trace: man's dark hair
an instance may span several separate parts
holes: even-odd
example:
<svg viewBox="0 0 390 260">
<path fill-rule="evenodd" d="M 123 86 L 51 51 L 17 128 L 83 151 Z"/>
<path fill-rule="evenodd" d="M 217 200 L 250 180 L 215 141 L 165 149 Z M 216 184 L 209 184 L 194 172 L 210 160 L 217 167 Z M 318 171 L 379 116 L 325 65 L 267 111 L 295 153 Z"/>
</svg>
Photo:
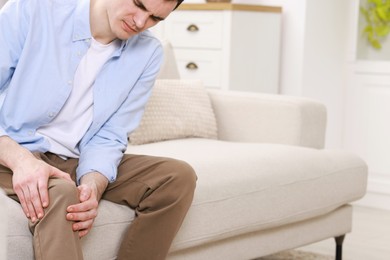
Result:
<svg viewBox="0 0 390 260">
<path fill-rule="evenodd" d="M 177 4 L 175 8 L 174 9 L 174 10 L 177 9 L 184 0 L 177 0 Z"/>
</svg>

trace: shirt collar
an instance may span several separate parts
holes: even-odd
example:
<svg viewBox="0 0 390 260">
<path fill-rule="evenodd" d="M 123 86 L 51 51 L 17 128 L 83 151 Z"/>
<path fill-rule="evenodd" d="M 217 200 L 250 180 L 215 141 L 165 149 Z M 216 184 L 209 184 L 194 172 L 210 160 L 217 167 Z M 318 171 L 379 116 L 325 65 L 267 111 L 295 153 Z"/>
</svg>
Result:
<svg viewBox="0 0 390 260">
<path fill-rule="evenodd" d="M 87 39 L 91 39 L 90 22 L 90 0 L 79 0 L 76 8 L 73 32 L 73 41 L 78 41 Z"/>
</svg>

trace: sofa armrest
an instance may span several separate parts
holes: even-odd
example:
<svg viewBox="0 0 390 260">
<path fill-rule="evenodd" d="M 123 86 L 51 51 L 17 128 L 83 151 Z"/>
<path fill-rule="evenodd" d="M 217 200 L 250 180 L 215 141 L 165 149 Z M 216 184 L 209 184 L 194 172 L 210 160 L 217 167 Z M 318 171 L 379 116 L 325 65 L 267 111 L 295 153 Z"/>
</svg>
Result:
<svg viewBox="0 0 390 260">
<path fill-rule="evenodd" d="M 0 259 L 6 259 L 7 239 L 7 216 L 6 203 L 5 201 L 7 198 L 3 190 L 1 188 L 0 191 L 0 239 Z"/>
<path fill-rule="evenodd" d="M 325 139 L 326 121 L 326 109 L 324 105 L 316 101 L 304 98 L 288 96 L 232 91 L 208 90 L 209 95 L 215 112 L 218 128 L 218 136 L 220 140 L 243 142 L 277 143 L 302 146 L 316 148 L 323 148 Z"/>
</svg>

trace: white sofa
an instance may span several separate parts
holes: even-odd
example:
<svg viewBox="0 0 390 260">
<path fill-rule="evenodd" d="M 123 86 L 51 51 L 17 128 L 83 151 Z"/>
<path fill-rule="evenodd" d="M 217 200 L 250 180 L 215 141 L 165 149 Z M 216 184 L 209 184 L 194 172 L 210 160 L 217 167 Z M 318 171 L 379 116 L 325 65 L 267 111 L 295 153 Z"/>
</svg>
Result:
<svg viewBox="0 0 390 260">
<path fill-rule="evenodd" d="M 323 149 L 325 135 L 326 115 L 325 107 L 317 102 L 302 98 L 209 90 L 208 94 L 216 119 L 219 139 L 185 138 L 140 145 L 129 145 L 126 152 L 173 157 L 187 161 L 196 170 L 198 177 L 197 188 L 192 206 L 173 244 L 168 258 L 172 260 L 230 260 L 251 259 L 304 245 L 335 236 L 340 244 L 340 237 L 351 231 L 353 207 L 349 204 L 365 195 L 367 180 L 367 166 L 361 159 L 347 152 Z M 103 260 L 114 259 L 123 234 L 134 218 L 134 212 L 126 207 L 101 200 L 98 215 L 91 232 L 83 241 L 84 257 L 88 260 Z M 29 231 L 26 219 L 19 204 L 7 197 L 0 190 L 0 260 L 33 260 L 32 236 Z M 163 67 L 162 74 L 169 78 L 177 77 L 177 72 L 171 64 Z"/>
<path fill-rule="evenodd" d="M 216 117 L 218 128 L 218 140 L 199 138 L 189 138 L 139 145 L 129 145 L 126 152 L 174 157 L 186 161 L 192 165 L 198 174 L 197 187 L 194 200 L 183 225 L 172 246 L 169 259 L 251 259 L 283 250 L 297 247 L 328 238 L 341 236 L 351 231 L 352 211 L 350 203 L 362 197 L 366 192 L 367 166 L 363 161 L 354 155 L 347 152 L 323 149 L 325 130 L 326 112 L 324 106 L 314 101 L 292 97 L 217 91 L 208 91 Z M 131 224 L 134 214 L 132 210 L 102 200 L 92 232 L 84 240 L 85 259 L 97 260 L 114 259 L 121 237 L 127 226 Z M 33 259 L 31 239 L 26 220 L 19 205 L 11 199 L 6 198 L 6 207 L 0 206 L 1 215 L 8 215 L 7 251 L 9 260 L 26 260 Z"/>
<path fill-rule="evenodd" d="M 3 213 L 4 214 L 0 214 L 0 260 L 4 260 L 8 258 L 6 258 L 7 240 L 7 214 Z M 0 207 L 1 209 L 5 209 L 6 201 L 7 198 L 4 196 L 4 192 L 0 189 Z"/>
</svg>

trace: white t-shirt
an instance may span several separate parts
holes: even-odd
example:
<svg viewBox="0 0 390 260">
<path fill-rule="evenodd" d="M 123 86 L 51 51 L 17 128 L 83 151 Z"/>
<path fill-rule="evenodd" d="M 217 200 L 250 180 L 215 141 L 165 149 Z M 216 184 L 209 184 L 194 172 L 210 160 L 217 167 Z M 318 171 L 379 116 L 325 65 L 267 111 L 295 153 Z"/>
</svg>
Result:
<svg viewBox="0 0 390 260">
<path fill-rule="evenodd" d="M 93 38 L 90 47 L 85 55 L 81 60 L 79 65 L 75 73 L 72 91 L 68 99 L 60 111 L 52 121 L 48 124 L 39 128 L 36 132 L 45 137 L 50 144 L 50 152 L 54 153 L 62 157 L 78 158 L 80 154 L 78 144 L 92 123 L 93 115 L 93 84 L 102 67 L 120 45 L 120 41 L 116 40 L 106 45 L 100 43 Z"/>
</svg>

